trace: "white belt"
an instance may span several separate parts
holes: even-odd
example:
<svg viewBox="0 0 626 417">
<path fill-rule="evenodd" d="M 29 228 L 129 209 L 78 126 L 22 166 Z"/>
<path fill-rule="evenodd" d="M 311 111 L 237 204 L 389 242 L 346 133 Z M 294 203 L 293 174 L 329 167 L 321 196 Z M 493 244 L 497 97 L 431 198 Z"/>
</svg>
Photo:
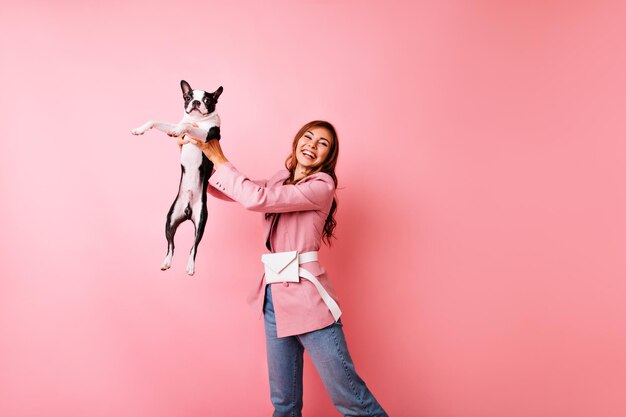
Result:
<svg viewBox="0 0 626 417">
<path fill-rule="evenodd" d="M 298 255 L 298 251 L 271 253 L 262 255 L 262 261 L 265 266 L 265 278 L 266 284 L 281 282 L 299 282 L 301 276 L 314 284 L 323 300 L 328 307 L 336 322 L 341 315 L 341 310 L 333 298 L 328 293 L 315 276 L 305 269 L 299 267 L 299 265 L 308 262 L 318 261 L 318 252 L 314 251 L 306 252 Z"/>
</svg>

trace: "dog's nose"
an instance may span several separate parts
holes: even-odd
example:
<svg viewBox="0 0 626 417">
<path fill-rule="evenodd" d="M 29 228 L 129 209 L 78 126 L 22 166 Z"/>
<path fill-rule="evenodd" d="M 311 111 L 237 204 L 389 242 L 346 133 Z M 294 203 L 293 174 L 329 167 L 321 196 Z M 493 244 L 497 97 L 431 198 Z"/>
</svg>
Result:
<svg viewBox="0 0 626 417">
<path fill-rule="evenodd" d="M 195 99 L 192 103 L 193 106 L 198 106 L 200 105 L 200 101 L 196 100 Z"/>
</svg>

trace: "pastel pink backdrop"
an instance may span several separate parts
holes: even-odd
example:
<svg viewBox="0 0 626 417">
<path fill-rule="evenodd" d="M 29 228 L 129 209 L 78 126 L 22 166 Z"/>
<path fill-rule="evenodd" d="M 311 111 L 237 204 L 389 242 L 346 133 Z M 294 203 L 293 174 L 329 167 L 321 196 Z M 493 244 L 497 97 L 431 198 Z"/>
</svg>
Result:
<svg viewBox="0 0 626 417">
<path fill-rule="evenodd" d="M 180 228 L 172 270 L 158 270 L 166 251 L 163 224 L 179 180 L 178 151 L 170 138 L 155 131 L 136 138 L 128 131 L 149 119 L 176 121 L 181 117 L 179 81 L 184 78 L 197 88 L 225 88 L 218 107 L 223 123 L 223 148 L 236 167 L 254 178 L 266 178 L 281 168 L 294 133 L 305 122 L 319 117 L 334 122 L 340 134 L 338 241 L 320 254 L 340 294 L 348 343 L 359 372 L 391 416 L 472 417 L 612 417 L 626 414 L 626 283 L 626 194 L 625 190 L 626 10 L 617 2 L 397 2 L 329 1 L 307 2 L 177 2 L 165 6 L 147 2 L 5 1 L 0 14 L 1 75 L 0 214 L 3 224 L 0 240 L 0 416 L 47 416 L 270 416 L 263 328 L 245 304 L 245 296 L 261 272 L 261 217 L 237 205 L 209 199 L 209 218 L 193 279 L 183 271 L 193 231 L 190 222 Z M 338 416 L 307 357 L 305 377 L 305 413 L 309 416 Z"/>
</svg>

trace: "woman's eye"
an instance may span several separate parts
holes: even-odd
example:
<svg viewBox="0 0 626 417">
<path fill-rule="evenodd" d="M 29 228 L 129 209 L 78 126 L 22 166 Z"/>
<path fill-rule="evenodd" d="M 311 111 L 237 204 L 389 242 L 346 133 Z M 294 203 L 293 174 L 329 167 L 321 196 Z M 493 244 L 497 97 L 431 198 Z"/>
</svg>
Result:
<svg viewBox="0 0 626 417">
<path fill-rule="evenodd" d="M 323 147 L 328 147 L 328 144 L 326 142 L 322 142 L 319 144 L 325 146 Z"/>
</svg>

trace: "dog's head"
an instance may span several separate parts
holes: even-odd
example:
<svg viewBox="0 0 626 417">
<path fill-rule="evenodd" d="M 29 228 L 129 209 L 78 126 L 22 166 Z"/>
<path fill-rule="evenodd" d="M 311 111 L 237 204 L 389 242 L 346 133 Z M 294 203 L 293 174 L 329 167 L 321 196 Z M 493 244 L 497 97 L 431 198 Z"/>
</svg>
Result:
<svg viewBox="0 0 626 417">
<path fill-rule="evenodd" d="M 215 107 L 219 97 L 223 91 L 223 87 L 220 86 L 214 93 L 208 93 L 202 90 L 194 89 L 183 79 L 181 82 L 181 87 L 183 94 L 185 113 L 191 116 L 204 116 L 215 111 Z"/>
</svg>

